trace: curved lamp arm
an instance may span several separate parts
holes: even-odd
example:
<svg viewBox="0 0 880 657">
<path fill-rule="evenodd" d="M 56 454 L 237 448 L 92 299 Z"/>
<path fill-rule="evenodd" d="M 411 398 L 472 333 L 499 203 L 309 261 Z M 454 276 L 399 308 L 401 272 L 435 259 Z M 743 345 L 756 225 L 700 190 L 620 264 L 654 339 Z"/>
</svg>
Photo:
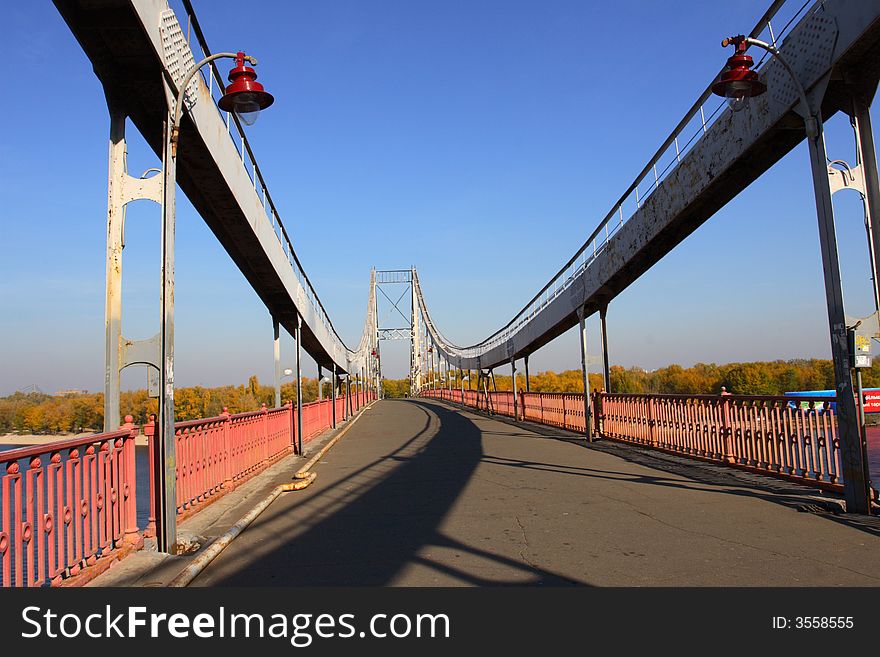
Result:
<svg viewBox="0 0 880 657">
<path fill-rule="evenodd" d="M 179 127 L 182 115 L 183 99 L 189 84 L 194 75 L 206 64 L 218 59 L 225 58 L 229 58 L 236 59 L 237 53 L 224 52 L 213 54 L 205 58 L 198 63 L 187 73 L 178 89 L 178 95 L 176 100 L 170 138 L 171 144 L 172 157 L 176 157 L 177 144 L 179 133 Z M 257 66 L 257 58 L 246 54 L 243 59 L 249 62 L 254 66 Z"/>
<path fill-rule="evenodd" d="M 818 136 L 818 123 L 817 118 L 810 105 L 805 89 L 791 66 L 776 47 L 763 41 L 749 37 L 729 37 L 722 41 L 722 46 L 732 45 L 739 41 L 761 48 L 769 53 L 780 62 L 787 71 L 794 82 L 799 94 L 801 102 L 806 110 L 806 115 L 804 118 L 807 136 L 811 138 Z"/>
</svg>

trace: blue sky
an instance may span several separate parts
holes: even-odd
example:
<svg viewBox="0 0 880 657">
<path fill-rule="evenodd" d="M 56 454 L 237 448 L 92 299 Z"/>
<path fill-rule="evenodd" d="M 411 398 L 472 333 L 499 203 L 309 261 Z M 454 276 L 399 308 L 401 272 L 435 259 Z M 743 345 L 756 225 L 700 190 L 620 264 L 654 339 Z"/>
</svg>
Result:
<svg viewBox="0 0 880 657">
<path fill-rule="evenodd" d="M 247 3 L 216 0 L 193 2 L 213 51 L 243 49 L 259 58 L 258 74 L 277 100 L 248 134 L 295 247 L 341 335 L 352 346 L 360 337 L 370 268 L 418 268 L 432 314 L 448 338 L 462 345 L 478 341 L 508 321 L 580 245 L 726 60 L 720 38 L 750 28 L 769 3 L 533 1 L 311 1 Z M 0 259 L 0 395 L 33 383 L 48 391 L 66 388 L 101 389 L 103 378 L 103 308 L 108 116 L 101 88 L 86 57 L 51 2 L 7 7 L 8 51 L 14 53 L 15 77 L 30 86 L 21 108 L 11 113 L 0 149 L 3 255 Z M 608 317 L 612 363 L 654 368 L 665 364 L 829 356 L 824 290 L 807 150 L 801 145 L 723 209 L 611 304 Z M 177 385 L 241 383 L 251 374 L 272 380 L 272 329 L 268 313 L 183 195 L 178 195 L 176 369 Z M 145 202 L 129 208 L 124 267 L 124 333 L 130 338 L 147 338 L 158 330 L 158 208 Z M 835 198 L 848 313 L 863 316 L 872 310 L 861 204 L 853 193 Z M 571 331 L 532 356 L 531 371 L 577 367 L 577 341 Z M 826 125 L 830 156 L 853 161 L 852 139 L 846 117 L 837 116 Z M 158 163 L 130 125 L 129 167 L 134 176 Z M 403 377 L 408 367 L 407 345 L 383 343 L 385 375 Z M 146 375 L 140 370 L 125 373 L 123 387 L 142 387 Z M 293 340 L 283 337 L 284 366 L 292 364 Z M 589 323 L 591 352 L 599 349 L 595 317 Z"/>
</svg>

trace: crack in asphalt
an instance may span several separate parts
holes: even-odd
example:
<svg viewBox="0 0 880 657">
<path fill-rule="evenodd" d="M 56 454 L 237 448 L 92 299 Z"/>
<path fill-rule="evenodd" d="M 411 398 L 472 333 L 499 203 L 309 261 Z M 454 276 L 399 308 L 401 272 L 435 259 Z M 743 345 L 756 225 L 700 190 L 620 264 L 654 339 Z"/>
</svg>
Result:
<svg viewBox="0 0 880 657">
<path fill-rule="evenodd" d="M 520 520 L 519 515 L 515 514 L 514 516 L 519 527 L 521 532 L 523 541 L 525 544 L 526 548 L 531 548 L 524 526 Z M 525 548 L 520 550 L 519 554 L 522 561 L 528 565 L 533 568 L 537 568 L 536 564 L 527 558 L 524 553 Z"/>
</svg>

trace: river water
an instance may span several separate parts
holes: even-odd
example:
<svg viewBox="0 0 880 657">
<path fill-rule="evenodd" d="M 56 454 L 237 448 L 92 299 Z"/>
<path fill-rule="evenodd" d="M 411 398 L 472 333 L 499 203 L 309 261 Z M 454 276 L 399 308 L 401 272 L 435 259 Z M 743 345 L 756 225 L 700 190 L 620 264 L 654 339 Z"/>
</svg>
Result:
<svg viewBox="0 0 880 657">
<path fill-rule="evenodd" d="M 150 498 L 149 491 L 149 449 L 145 446 L 137 446 L 135 450 L 136 458 L 136 481 L 137 525 L 141 530 L 145 527 L 149 517 Z M 27 459 L 21 459 L 19 463 L 21 473 L 26 472 L 28 465 Z M 0 444 L 0 452 L 24 446 Z"/>
</svg>

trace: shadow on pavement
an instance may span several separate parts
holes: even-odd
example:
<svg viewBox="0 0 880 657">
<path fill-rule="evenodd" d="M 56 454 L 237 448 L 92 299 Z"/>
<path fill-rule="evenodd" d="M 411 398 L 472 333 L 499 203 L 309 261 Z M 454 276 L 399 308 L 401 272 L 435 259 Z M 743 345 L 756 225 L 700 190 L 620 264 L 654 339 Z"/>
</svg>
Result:
<svg viewBox="0 0 880 657">
<path fill-rule="evenodd" d="M 320 474 L 314 491 L 304 497 L 279 500 L 255 521 L 242 537 L 250 537 L 253 550 L 235 555 L 242 547 L 240 538 L 195 583 L 213 586 L 387 586 L 406 565 L 420 564 L 472 585 L 586 585 L 527 563 L 466 545 L 442 534 L 438 528 L 484 457 L 481 432 L 472 421 L 455 410 L 416 399 L 386 401 L 382 404 L 394 404 L 396 417 L 385 433 L 396 437 L 352 435 L 341 445 L 349 458 L 353 450 L 373 450 L 370 463 L 354 457 L 351 471 L 341 475 Z M 461 567 L 426 559 L 422 553 L 425 547 L 452 549 L 521 573 L 515 582 L 489 579 Z M 385 444 L 388 450 L 376 459 L 375 447 Z"/>
<path fill-rule="evenodd" d="M 645 447 L 605 439 L 589 443 L 582 437 L 550 427 L 530 423 L 516 425 L 528 432 L 521 435 L 539 436 L 568 443 L 585 449 L 600 451 L 634 464 L 687 479 L 693 482 L 712 487 L 719 493 L 759 499 L 814 514 L 836 523 L 880 537 L 880 516 L 845 515 L 842 499 L 798 483 L 757 473 L 690 458 L 686 456 L 651 450 Z M 630 482 L 686 489 L 691 487 L 687 482 L 677 479 L 627 473 L 532 461 L 512 461 L 508 459 L 494 460 L 497 465 L 557 472 L 572 475 L 616 479 L 625 479 Z M 497 420 L 512 424 L 512 419 L 492 417 Z"/>
</svg>

